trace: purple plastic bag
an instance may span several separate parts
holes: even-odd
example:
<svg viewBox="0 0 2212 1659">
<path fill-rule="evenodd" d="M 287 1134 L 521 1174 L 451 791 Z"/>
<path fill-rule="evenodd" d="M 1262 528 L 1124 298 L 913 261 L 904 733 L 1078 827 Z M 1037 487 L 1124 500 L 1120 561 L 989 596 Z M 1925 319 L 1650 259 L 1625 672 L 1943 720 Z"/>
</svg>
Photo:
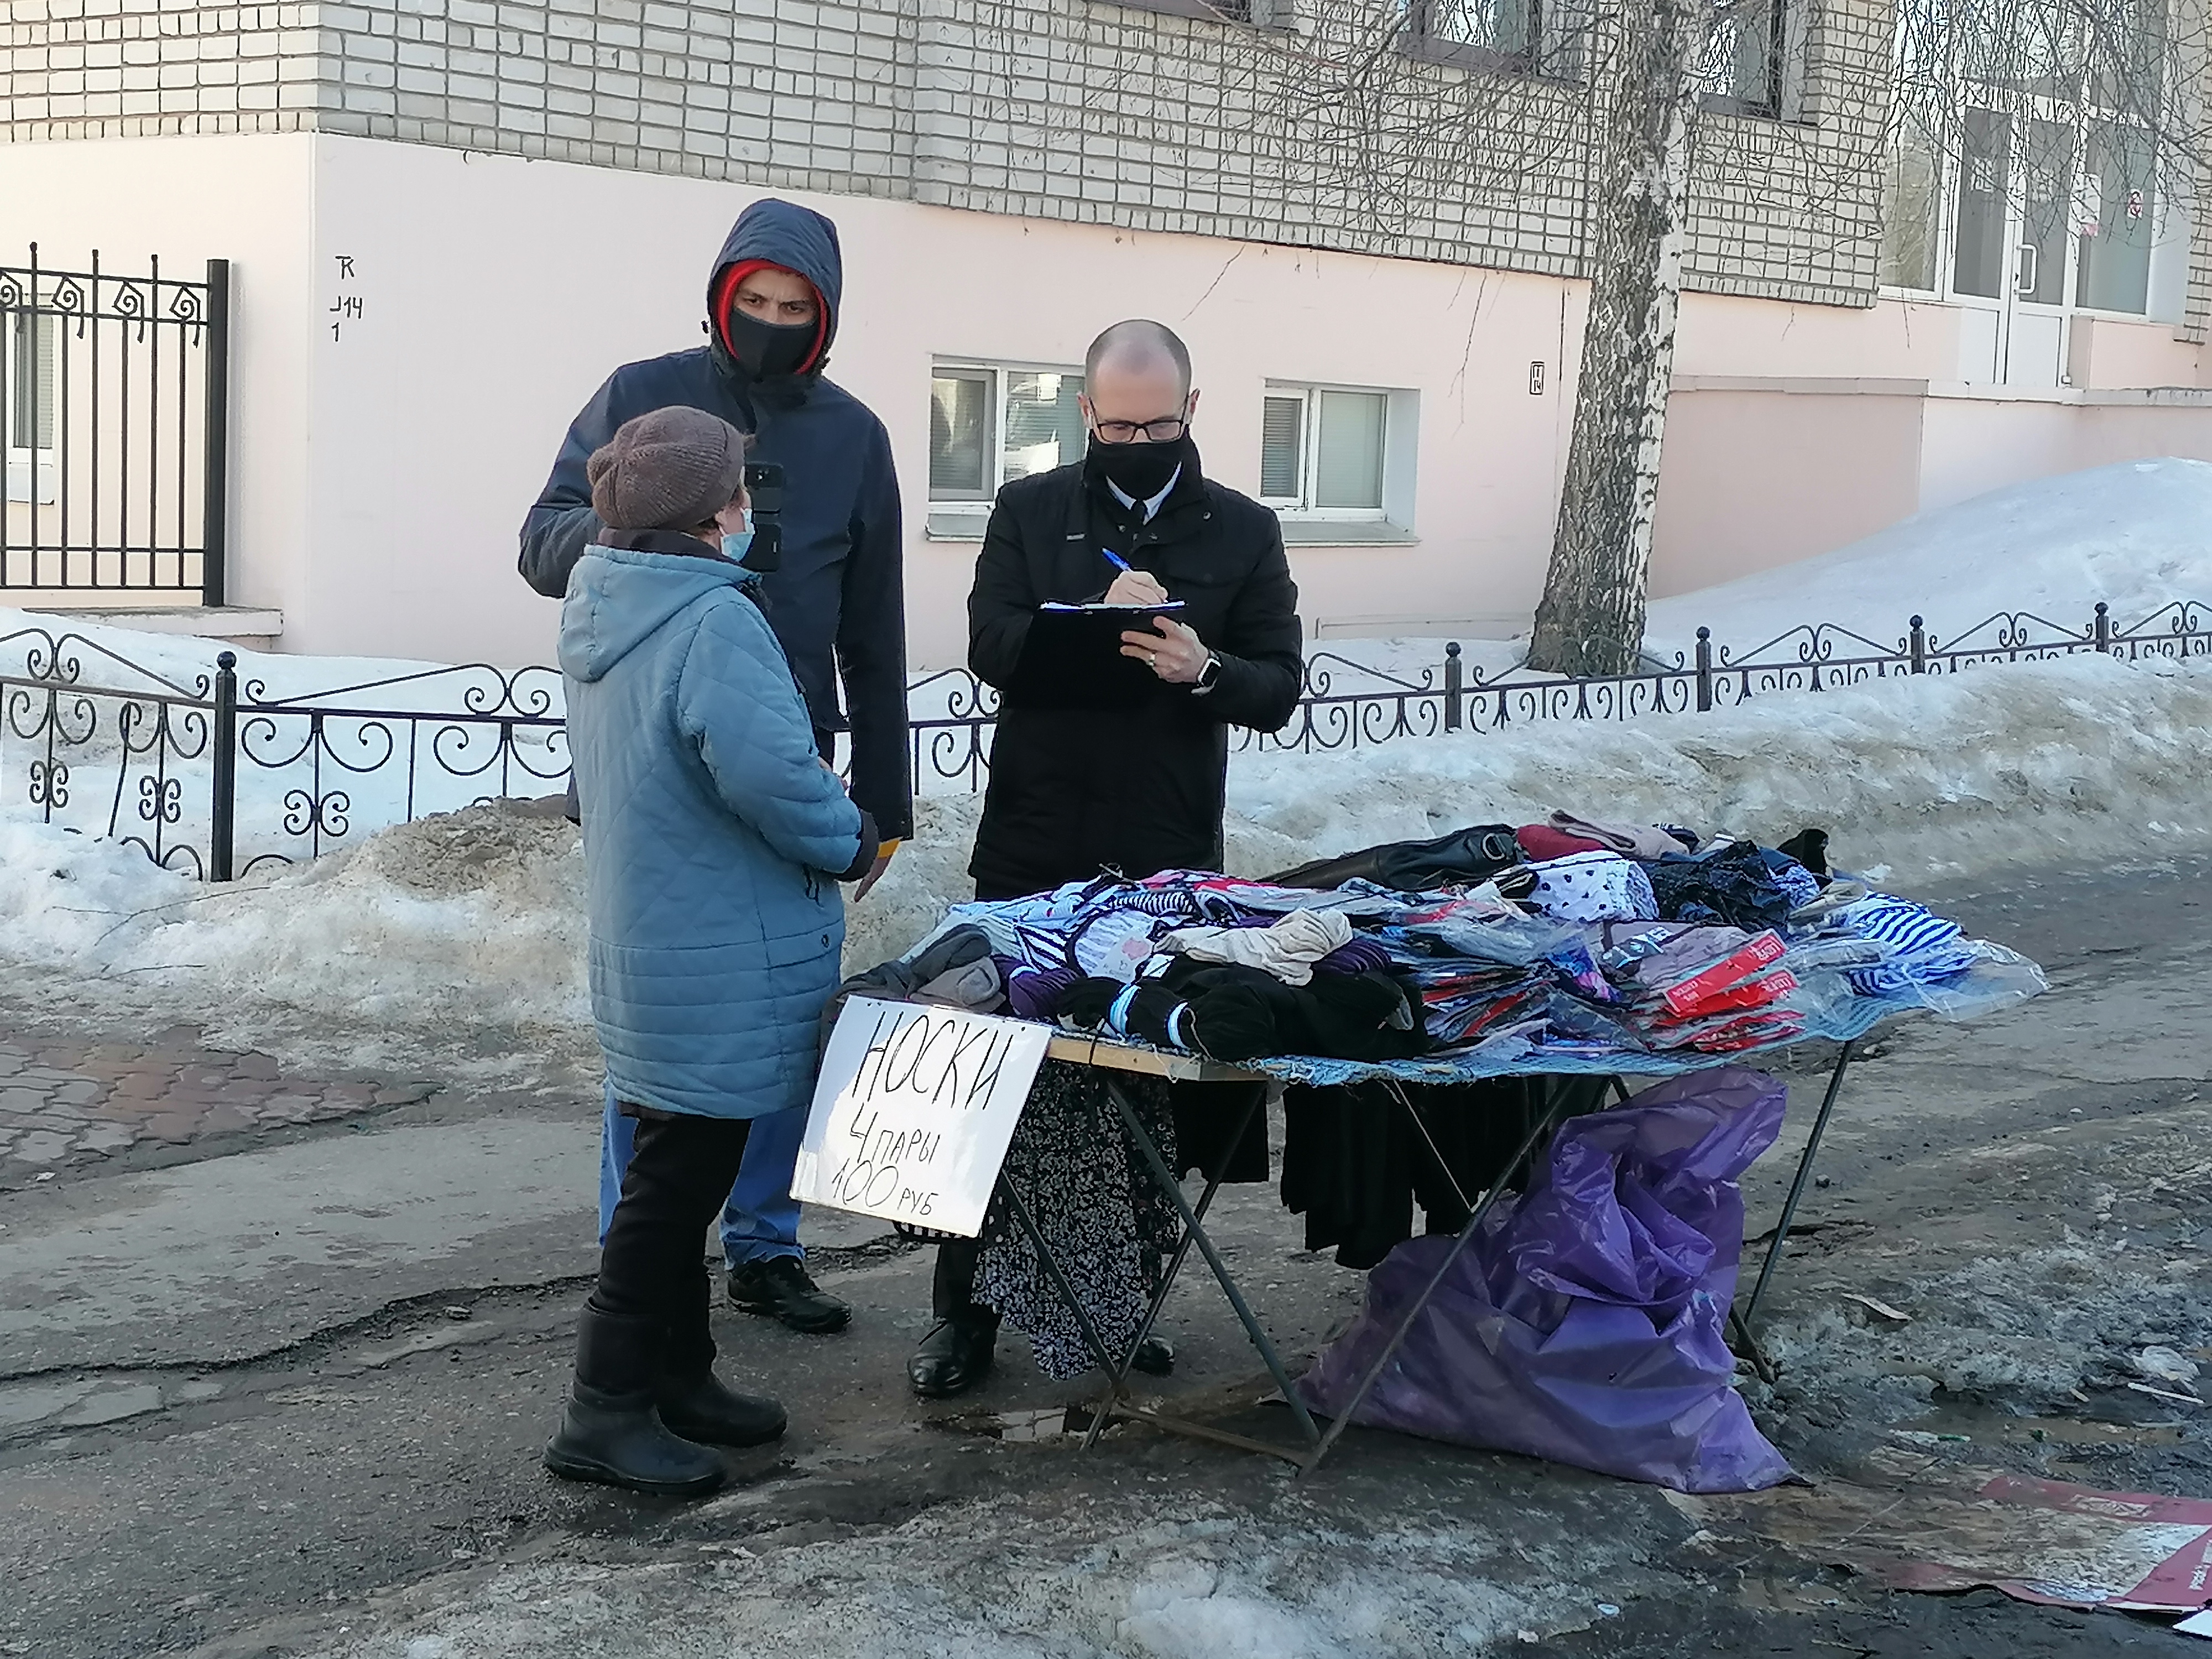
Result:
<svg viewBox="0 0 2212 1659">
<path fill-rule="evenodd" d="M 1535 1167 L 1526 1194 L 1502 1199 L 1462 1254 L 1355 1416 L 1358 1422 L 1461 1443 L 1509 1450 L 1693 1492 L 1758 1490 L 1791 1474 L 1729 1384 L 1735 1366 L 1723 1330 L 1735 1289 L 1744 1217 L 1736 1177 L 1774 1142 L 1783 1119 L 1787 1091 L 1776 1079 L 1741 1067 L 1672 1078 L 1616 1109 L 1566 1121 Z M 1432 1235 L 1401 1244 L 1370 1273 L 1366 1309 L 1298 1384 L 1313 1409 L 1334 1416 L 1450 1249 L 1449 1237 Z"/>
</svg>

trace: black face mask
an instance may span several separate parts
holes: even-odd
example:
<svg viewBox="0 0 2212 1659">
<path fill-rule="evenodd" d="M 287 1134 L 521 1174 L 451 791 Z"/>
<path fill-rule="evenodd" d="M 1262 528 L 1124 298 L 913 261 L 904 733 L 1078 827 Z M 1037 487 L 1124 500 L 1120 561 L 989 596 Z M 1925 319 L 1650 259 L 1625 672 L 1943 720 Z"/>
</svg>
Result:
<svg viewBox="0 0 2212 1659">
<path fill-rule="evenodd" d="M 769 379 L 797 374 L 812 352 L 818 324 L 777 325 L 767 323 L 733 307 L 725 315 L 726 345 L 735 362 L 754 379 Z"/>
<path fill-rule="evenodd" d="M 1143 502 L 1159 494 L 1190 458 L 1189 435 L 1171 442 L 1133 442 L 1115 444 L 1103 443 L 1094 432 L 1090 438 L 1086 458 L 1087 465 L 1136 501 Z"/>
</svg>

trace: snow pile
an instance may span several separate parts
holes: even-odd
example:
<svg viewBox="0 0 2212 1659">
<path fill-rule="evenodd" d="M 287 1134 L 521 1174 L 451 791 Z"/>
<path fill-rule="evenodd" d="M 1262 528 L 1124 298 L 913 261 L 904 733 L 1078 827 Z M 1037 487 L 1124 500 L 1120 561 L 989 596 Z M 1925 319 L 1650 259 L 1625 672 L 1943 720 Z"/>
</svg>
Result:
<svg viewBox="0 0 2212 1659">
<path fill-rule="evenodd" d="M 2122 463 L 2008 487 L 1915 517 L 1830 553 L 1653 604 L 1647 622 L 1646 648 L 1664 659 L 1692 651 L 1699 624 L 1741 655 L 1800 626 L 1832 623 L 1893 649 L 1917 613 L 1937 640 L 1957 638 L 2000 612 L 2026 612 L 2086 633 L 2097 601 L 2107 603 L 2115 630 L 2132 628 L 2175 601 L 2212 601 L 2212 462 L 2166 459 Z"/>
<path fill-rule="evenodd" d="M 1885 650 L 1899 650 L 1916 613 L 1939 642 L 1970 634 L 1991 617 L 2020 611 L 2087 634 L 2098 601 L 2107 603 L 2114 630 L 2130 629 L 2177 601 L 2212 605 L 2212 462 L 2167 459 L 2127 462 L 2014 485 L 1916 516 L 1829 553 L 1650 604 L 1644 648 L 1658 662 L 1692 661 L 1698 626 L 1741 659 L 1796 629 L 1822 624 L 1855 633 Z M 1431 669 L 1440 684 L 1445 641 L 1429 638 L 1328 639 L 1309 650 L 1310 658 L 1332 653 L 1408 681 Z M 1468 678 L 1551 678 L 1517 669 L 1527 648 L 1526 633 L 1515 641 L 1462 641 Z M 1838 654 L 1867 655 L 1866 647 L 1838 640 Z M 1341 690 L 1367 689 L 1356 675 L 1346 675 Z M 1993 635 L 1974 634 L 1965 644 L 1995 644 Z"/>
<path fill-rule="evenodd" d="M 232 884 L 204 884 L 156 867 L 133 848 L 0 816 L 0 959 L 44 971 L 13 976 L 17 988 L 118 1003 L 142 1018 L 158 1012 L 216 1023 L 216 1034 L 349 1065 L 386 1065 L 489 1029 L 538 1028 L 580 1042 L 588 1014 L 583 977 L 582 855 L 576 832 L 567 822 L 494 804 L 390 828 L 344 853 L 290 866 L 268 866 Z M 489 1070 L 505 1070 L 503 1055 L 483 1056 Z"/>
<path fill-rule="evenodd" d="M 2017 862 L 2043 864 L 2140 855 L 2201 844 L 2212 830 L 2201 781 L 2212 760 L 2212 664 L 2127 664 L 2089 655 L 1758 700 L 1747 707 L 1615 726 L 1588 721 L 1398 742 L 1341 755 L 1240 755 L 1232 762 L 1227 842 L 1231 871 L 1255 875 L 1389 840 L 1427 837 L 1473 823 L 1539 821 L 1556 807 L 1604 819 L 1681 822 L 1778 841 L 1811 823 L 1832 831 L 1835 859 L 1904 886 Z M 41 981 L 125 988 L 133 1007 L 162 1002 L 201 1018 L 216 1009 L 263 1041 L 278 1041 L 257 1019 L 394 1042 L 414 1032 L 497 1028 L 583 1030 L 582 863 L 577 832 L 544 808 L 503 802 L 392 828 L 306 865 L 263 870 L 224 888 L 155 870 L 137 850 L 0 816 L 0 958 L 42 967 Z M 855 969 L 899 954 L 973 888 L 964 872 L 981 800 L 965 795 L 920 802 L 917 832 L 877 890 L 851 910 L 846 963 Z"/>
<path fill-rule="evenodd" d="M 1843 690 L 1777 695 L 1729 709 L 1655 717 L 1628 724 L 1561 721 L 1492 732 L 1406 740 L 1329 758 L 1281 754 L 1238 757 L 1231 778 L 1232 866 L 1254 872 L 1390 840 L 1427 837 L 1474 822 L 1539 822 L 1554 807 L 1615 821 L 1674 822 L 1775 842 L 1811 824 L 1834 835 L 1833 856 L 1850 866 L 1889 866 L 1902 881 L 1948 876 L 2013 861 L 2052 862 L 2137 854 L 2209 831 L 2202 770 L 2212 755 L 2212 663 L 2129 665 L 2087 653 L 2052 662 L 1983 666 L 1953 676 L 1893 678 Z"/>
</svg>

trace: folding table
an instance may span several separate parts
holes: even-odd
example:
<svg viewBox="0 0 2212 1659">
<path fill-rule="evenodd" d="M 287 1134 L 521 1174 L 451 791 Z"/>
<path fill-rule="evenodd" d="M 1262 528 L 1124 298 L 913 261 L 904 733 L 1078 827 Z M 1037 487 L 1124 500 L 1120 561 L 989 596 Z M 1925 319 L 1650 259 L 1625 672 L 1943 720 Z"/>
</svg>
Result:
<svg viewBox="0 0 2212 1659">
<path fill-rule="evenodd" d="M 1222 1182 L 1210 1177 L 1194 1206 L 1123 1091 L 1119 1078 L 1139 1074 L 1173 1081 L 1261 1083 L 1226 1145 L 1235 1146 L 1282 1083 L 1266 1071 L 1103 1039 L 1060 1033 L 1048 1043 L 1048 1058 L 1094 1068 L 1152 1179 L 1179 1212 L 1182 1234 L 1127 1353 L 1111 1353 L 1080 1304 L 1024 1197 L 1012 1180 L 1001 1178 L 1009 1209 L 1036 1249 L 1039 1260 L 1108 1378 L 1107 1391 L 1095 1406 L 1082 1447 L 1090 1449 L 1108 1422 L 1118 1419 L 1149 1423 L 1169 1431 L 1284 1458 L 1304 1471 L 1317 1466 L 1335 1443 L 1492 1207 L 1555 1125 L 1565 1104 L 1563 1097 L 1547 1104 L 1491 1187 L 1476 1200 L 1463 1193 L 1401 1083 L 1377 1067 L 1377 1078 L 1414 1127 L 1469 1217 L 1440 1265 L 1413 1303 L 1341 1412 L 1323 1429 L 1300 1398 L 1294 1380 L 1205 1228 L 1205 1218 Z M 1212 1272 L 1288 1407 L 1299 1436 L 1295 1445 L 1259 1439 L 1171 1413 L 1136 1401 L 1127 1382 L 1132 1364 L 1194 1246 Z M 1777 1267 L 1852 1054 L 1852 1042 L 1843 1042 L 1751 1297 L 1730 1315 L 1741 1346 L 1763 1372 L 1770 1370 L 1751 1333 L 1751 1321 Z M 1620 1072 L 1610 1079 L 1619 1099 L 1626 1101 L 1637 1054 L 1622 1054 Z M 1712 1056 L 1711 1070 L 1743 1057 Z M 1534 1069 L 1490 1075 L 1547 1075 Z"/>
</svg>

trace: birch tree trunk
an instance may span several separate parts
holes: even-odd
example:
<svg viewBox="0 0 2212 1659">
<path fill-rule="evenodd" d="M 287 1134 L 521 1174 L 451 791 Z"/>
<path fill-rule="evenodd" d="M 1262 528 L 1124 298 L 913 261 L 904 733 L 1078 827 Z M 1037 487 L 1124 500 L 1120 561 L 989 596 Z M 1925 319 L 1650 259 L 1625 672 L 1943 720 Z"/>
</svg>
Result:
<svg viewBox="0 0 2212 1659">
<path fill-rule="evenodd" d="M 1618 16 L 1620 72 L 1608 110 L 1594 216 L 1590 295 L 1567 466 L 1544 594 L 1536 613 L 1528 665 L 1570 675 L 1611 675 L 1632 671 L 1641 647 L 1663 428 L 1674 358 L 1686 216 L 1686 195 L 1699 90 L 1692 76 L 1713 25 L 1714 0 L 1630 0 Z"/>
</svg>

